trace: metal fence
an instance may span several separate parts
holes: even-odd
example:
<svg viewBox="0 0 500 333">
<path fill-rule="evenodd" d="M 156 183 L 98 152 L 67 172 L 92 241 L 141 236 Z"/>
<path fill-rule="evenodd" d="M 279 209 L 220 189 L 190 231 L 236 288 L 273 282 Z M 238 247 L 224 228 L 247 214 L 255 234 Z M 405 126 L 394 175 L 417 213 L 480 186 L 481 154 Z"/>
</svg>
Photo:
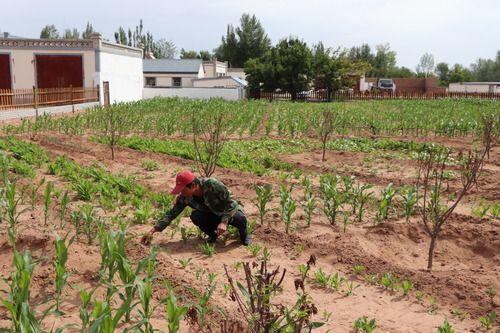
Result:
<svg viewBox="0 0 500 333">
<path fill-rule="evenodd" d="M 33 87 L 32 89 L 0 89 L 0 110 L 5 109 L 36 108 L 35 109 L 52 106 L 78 104 L 82 103 L 97 102 L 99 101 L 99 86 L 90 88 L 80 87 L 58 88 L 53 88 L 41 89 Z"/>
<path fill-rule="evenodd" d="M 439 92 L 364 92 L 342 91 L 328 93 L 326 90 L 321 90 L 317 91 L 313 91 L 301 92 L 296 94 L 295 100 L 299 101 L 314 102 L 344 101 L 365 100 L 418 100 L 449 99 L 479 99 L 500 100 L 500 93 L 481 93 Z M 291 92 L 269 92 L 261 91 L 251 93 L 249 98 L 283 101 L 293 100 Z"/>
</svg>

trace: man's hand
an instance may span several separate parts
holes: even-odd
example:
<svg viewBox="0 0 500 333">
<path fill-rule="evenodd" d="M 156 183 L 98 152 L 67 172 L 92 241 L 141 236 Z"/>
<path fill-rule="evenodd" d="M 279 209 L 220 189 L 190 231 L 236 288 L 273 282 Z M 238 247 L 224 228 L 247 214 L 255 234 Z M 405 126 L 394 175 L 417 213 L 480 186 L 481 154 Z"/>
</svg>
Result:
<svg viewBox="0 0 500 333">
<path fill-rule="evenodd" d="M 150 245 L 151 241 L 153 237 L 153 235 L 156 231 L 155 227 L 154 229 L 153 227 L 149 232 L 143 235 L 141 239 L 141 243 L 145 245 Z"/>
<path fill-rule="evenodd" d="M 223 222 L 219 223 L 219 224 L 217 228 L 217 235 L 221 236 L 222 235 L 226 232 L 227 228 L 227 222 Z"/>
</svg>

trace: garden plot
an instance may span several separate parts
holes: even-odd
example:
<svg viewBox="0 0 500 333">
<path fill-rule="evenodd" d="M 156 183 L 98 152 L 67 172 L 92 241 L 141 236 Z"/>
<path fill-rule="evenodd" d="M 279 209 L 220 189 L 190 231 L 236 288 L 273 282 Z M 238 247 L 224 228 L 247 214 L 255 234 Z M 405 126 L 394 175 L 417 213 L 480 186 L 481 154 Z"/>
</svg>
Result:
<svg viewBox="0 0 500 333">
<path fill-rule="evenodd" d="M 438 240 L 432 272 L 426 271 L 429 240 L 416 209 L 406 203 L 411 200 L 410 186 L 414 184 L 419 146 L 408 142 L 435 142 L 440 147 L 451 147 L 453 156 L 470 147 L 474 129 L 459 129 L 467 137 L 452 138 L 425 136 L 425 129 L 412 129 L 418 136 L 360 136 L 355 125 L 348 138 L 359 138 L 357 147 L 345 146 L 346 132 L 329 137 L 326 161 L 321 161 L 321 143 L 310 130 L 315 125 L 286 124 L 279 111 L 298 117 L 293 111 L 297 104 L 279 103 L 275 105 L 219 103 L 212 107 L 248 109 L 244 119 L 266 118 L 263 126 L 243 127 L 240 144 L 238 135 L 226 146 L 214 175 L 225 183 L 242 202 L 252 224 L 254 245 L 242 248 L 234 234 L 212 246 L 207 246 L 189 220 L 188 212 L 152 241 L 158 250 L 153 279 L 145 269 L 128 277 L 121 271 L 128 262 L 133 269 L 153 251 L 139 242 L 140 236 L 174 200 L 167 194 L 178 171 L 195 167 L 188 127 L 184 133 L 172 132 L 173 140 L 153 133 L 165 121 L 170 106 L 180 115 L 187 102 L 166 100 L 160 111 L 154 113 L 155 122 L 142 129 L 139 141 L 130 129 L 115 142 L 113 161 L 107 134 L 97 128 L 98 115 L 79 115 L 69 120 L 44 118 L 37 123 L 24 123 L 5 129 L 20 140 L 4 141 L 2 147 L 8 157 L 8 178 L 15 182 L 20 201 L 16 237 L 16 251 L 30 250 L 37 261 L 31 281 L 30 308 L 40 313 L 59 301 L 61 313 L 51 313 L 40 322 L 48 331 L 53 325 L 76 324 L 67 331 L 77 331 L 84 322 L 80 309 L 88 309 L 88 328 L 98 320 L 118 319 L 116 331 L 134 327 L 146 331 L 152 327 L 169 332 L 168 323 L 176 323 L 175 312 L 167 312 L 164 304 L 177 304 L 181 331 L 211 326 L 216 331 L 222 321 L 228 331 L 244 330 L 247 325 L 230 295 L 224 264 L 233 279 L 244 282 L 244 262 L 260 262 L 264 257 L 271 268 L 287 269 L 281 290 L 272 301 L 290 308 L 297 302 L 296 279 L 304 281 L 306 291 L 317 309 L 310 319 L 325 324 L 313 331 L 352 331 L 356 322 L 360 332 L 369 330 L 371 318 L 375 320 L 376 332 L 434 332 L 447 320 L 457 332 L 479 331 L 481 327 L 494 324 L 491 313 L 499 312 L 498 289 L 499 273 L 498 214 L 498 147 L 493 148 L 477 187 L 470 191 L 444 226 Z M 62 282 L 56 271 L 55 234 L 77 238 L 68 246 L 67 281 L 58 297 L 57 288 Z M 2 276 L 11 275 L 13 249 L 7 222 L 2 222 Z M 123 258 L 104 268 L 103 244 L 120 243 L 120 231 L 125 234 Z M 255 185 L 270 187 L 271 195 L 261 224 Z M 451 194 L 460 187 L 459 168 L 450 162 L 447 194 Z M 134 306 L 128 318 L 118 316 L 128 292 L 133 292 Z M 145 316 L 143 286 L 152 285 L 151 306 L 160 305 Z M 87 307 L 83 306 L 78 287 L 88 292 L 96 289 Z M 10 327 L 12 315 L 3 308 L 1 326 Z M 317 259 L 304 278 L 306 263 L 312 255 Z M 95 315 L 89 311 L 99 304 L 110 306 Z M 126 106 L 130 110 L 145 110 L 144 104 Z M 65 192 L 69 198 L 65 214 L 62 208 Z M 109 267 L 117 269 L 111 281 Z M 307 112 L 314 114 L 313 106 L 307 105 Z M 44 177 L 46 181 L 30 196 Z M 167 280 L 174 292 L 168 293 Z M 135 283 L 124 283 L 133 276 Z M 434 108 L 447 107 L 440 102 Z M 450 129 L 434 129 L 448 133 Z M 355 103 L 352 110 L 361 110 Z M 387 147 L 377 146 L 382 141 Z"/>
</svg>

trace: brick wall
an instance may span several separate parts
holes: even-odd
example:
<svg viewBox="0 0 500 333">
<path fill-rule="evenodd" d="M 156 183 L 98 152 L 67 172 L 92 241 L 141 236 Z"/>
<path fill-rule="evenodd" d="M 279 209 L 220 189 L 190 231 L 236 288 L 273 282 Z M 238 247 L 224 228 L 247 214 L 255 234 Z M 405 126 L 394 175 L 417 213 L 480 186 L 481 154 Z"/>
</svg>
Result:
<svg viewBox="0 0 500 333">
<path fill-rule="evenodd" d="M 430 77 L 428 78 L 392 78 L 396 85 L 396 90 L 399 92 L 434 92 L 432 93 L 441 92 L 445 92 L 446 89 L 438 86 L 438 77 Z M 377 78 L 365 78 L 365 81 L 371 83 L 376 83 Z"/>
</svg>

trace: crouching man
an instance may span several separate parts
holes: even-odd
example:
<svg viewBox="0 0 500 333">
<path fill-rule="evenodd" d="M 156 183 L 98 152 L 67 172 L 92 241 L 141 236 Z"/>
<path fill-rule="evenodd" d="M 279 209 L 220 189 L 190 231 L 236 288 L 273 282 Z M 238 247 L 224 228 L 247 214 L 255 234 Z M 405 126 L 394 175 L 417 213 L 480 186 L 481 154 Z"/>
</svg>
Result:
<svg viewBox="0 0 500 333">
<path fill-rule="evenodd" d="M 203 231 L 208 237 L 208 243 L 214 243 L 217 237 L 225 233 L 229 224 L 238 229 L 241 242 L 246 246 L 251 243 L 251 239 L 247 233 L 247 219 L 243 212 L 241 207 L 223 183 L 213 178 L 197 178 L 191 171 L 182 171 L 176 177 L 176 184 L 171 194 L 178 195 L 173 206 L 156 224 L 150 231 L 141 238 L 142 243 L 148 245 L 152 240 L 154 233 L 163 231 L 184 209 L 187 205 L 193 209 L 190 217 L 193 223 Z"/>
</svg>

